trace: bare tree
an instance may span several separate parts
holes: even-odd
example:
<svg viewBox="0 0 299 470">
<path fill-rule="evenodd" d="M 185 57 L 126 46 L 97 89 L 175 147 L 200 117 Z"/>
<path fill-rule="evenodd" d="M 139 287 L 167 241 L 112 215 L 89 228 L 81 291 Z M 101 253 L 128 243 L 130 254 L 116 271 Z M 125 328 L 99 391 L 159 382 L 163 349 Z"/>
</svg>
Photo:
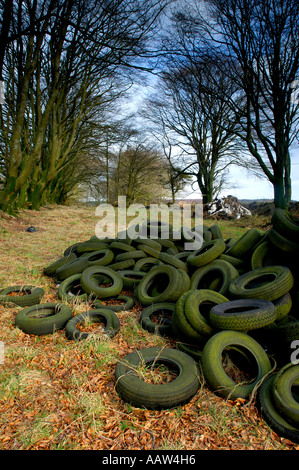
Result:
<svg viewBox="0 0 299 470">
<path fill-rule="evenodd" d="M 199 57 L 215 57 L 214 64 L 219 70 L 212 78 L 216 90 L 221 88 L 218 78 L 220 72 L 224 73 L 228 78 L 240 91 L 239 95 L 224 94 L 225 102 L 233 109 L 238 111 L 240 115 L 239 127 L 235 129 L 236 133 L 246 144 L 249 151 L 273 186 L 275 206 L 286 208 L 291 200 L 291 173 L 290 150 L 292 144 L 298 137 L 298 103 L 292 100 L 293 84 L 298 77 L 299 53 L 299 5 L 297 0 L 205 0 L 200 3 L 191 3 L 189 12 L 181 10 L 176 19 L 182 24 L 189 47 L 196 51 Z"/>
</svg>

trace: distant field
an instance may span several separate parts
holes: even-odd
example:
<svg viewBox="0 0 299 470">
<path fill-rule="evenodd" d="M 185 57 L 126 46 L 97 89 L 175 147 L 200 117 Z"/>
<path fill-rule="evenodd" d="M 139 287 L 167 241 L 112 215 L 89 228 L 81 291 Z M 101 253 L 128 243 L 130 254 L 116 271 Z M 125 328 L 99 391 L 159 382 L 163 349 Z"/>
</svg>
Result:
<svg viewBox="0 0 299 470">
<path fill-rule="evenodd" d="M 5 362 L 0 368 L 0 450 L 34 450 L 78 450 L 82 449 L 107 450 L 279 450 L 299 449 L 293 443 L 277 436 L 262 419 L 255 406 L 255 401 L 238 400 L 233 402 L 222 399 L 209 391 L 201 376 L 201 388 L 193 399 L 185 405 L 161 411 L 152 411 L 133 407 L 122 401 L 116 393 L 114 376 L 116 363 L 129 352 L 150 346 L 176 347 L 176 341 L 148 333 L 139 325 L 140 307 L 136 304 L 132 311 L 119 313 L 121 328 L 115 338 L 76 342 L 67 340 L 63 329 L 47 336 L 27 335 L 15 326 L 15 317 L 20 308 L 0 306 L 0 340 L 5 344 Z M 93 208 L 71 206 L 67 207 L 54 206 L 33 212 L 25 211 L 17 218 L 5 216 L 0 219 L 0 287 L 24 284 L 40 286 L 45 290 L 44 302 L 57 302 L 57 287 L 53 280 L 43 275 L 42 269 L 63 255 L 66 248 L 76 242 L 88 239 L 93 235 L 97 220 Z M 254 217 L 237 221 L 226 221 L 204 220 L 207 225 L 219 224 L 224 237 L 238 237 L 252 226 L 264 231 L 269 227 L 269 217 Z M 88 310 L 91 305 L 79 302 L 72 304 L 73 314 Z M 38 231 L 30 233 L 24 230 L 33 225 Z"/>
</svg>

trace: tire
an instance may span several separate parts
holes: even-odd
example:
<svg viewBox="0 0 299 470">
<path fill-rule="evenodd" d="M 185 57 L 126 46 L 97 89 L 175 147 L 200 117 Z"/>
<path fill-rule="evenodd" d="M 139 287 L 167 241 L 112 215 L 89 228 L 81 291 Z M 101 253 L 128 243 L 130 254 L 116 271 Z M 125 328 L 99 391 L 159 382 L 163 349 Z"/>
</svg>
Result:
<svg viewBox="0 0 299 470">
<path fill-rule="evenodd" d="M 103 242 L 99 240 L 95 241 L 96 240 L 91 240 L 84 242 L 77 245 L 76 250 L 77 255 L 80 256 L 91 252 L 95 252 L 100 250 L 107 249 L 109 248 L 109 244 Z"/>
<path fill-rule="evenodd" d="M 254 251 L 251 258 L 251 268 L 252 270 L 260 268 L 265 266 L 264 262 L 268 254 L 270 254 L 271 250 L 271 243 L 267 240 L 257 246 Z"/>
<path fill-rule="evenodd" d="M 289 292 L 283 296 L 273 301 L 274 306 L 276 311 L 276 321 L 278 322 L 285 318 L 290 312 L 292 308 L 292 298 Z"/>
<path fill-rule="evenodd" d="M 213 239 L 224 239 L 220 228 L 217 224 L 210 226 L 210 230 Z"/>
<path fill-rule="evenodd" d="M 188 271 L 188 269 L 187 264 L 174 256 L 167 253 L 162 252 L 159 256 L 159 260 L 164 263 L 168 265 L 174 266 L 176 269 L 180 269 L 186 272 Z"/>
<path fill-rule="evenodd" d="M 134 260 L 143 258 L 147 257 L 147 254 L 143 251 L 139 249 L 135 249 L 132 251 L 130 251 L 122 253 L 116 255 L 115 260 L 117 262 L 119 262 L 129 260 Z"/>
<path fill-rule="evenodd" d="M 230 256 L 225 253 L 224 253 L 220 255 L 218 259 L 221 260 L 227 261 L 228 262 L 237 269 L 242 269 L 244 266 L 244 260 L 240 259 Z"/>
<path fill-rule="evenodd" d="M 299 244 L 294 241 L 288 239 L 286 236 L 282 235 L 272 228 L 269 233 L 269 238 L 273 245 L 277 248 L 285 253 L 292 255 L 298 255 L 299 253 Z"/>
<path fill-rule="evenodd" d="M 196 250 L 192 253 L 190 255 L 187 259 L 187 263 L 198 268 L 206 265 L 211 262 L 219 256 L 225 251 L 226 247 L 224 240 L 220 239 L 216 239 L 209 242 L 205 242 L 200 249 Z"/>
<path fill-rule="evenodd" d="M 276 378 L 276 374 L 272 374 L 265 378 L 265 379 L 259 388 L 257 397 L 258 401 L 258 407 L 264 419 L 271 429 L 279 436 L 290 440 L 295 443 L 299 443 L 299 429 L 292 425 L 286 420 L 283 418 L 277 409 L 273 397 L 273 384 Z"/>
<path fill-rule="evenodd" d="M 272 323 L 276 320 L 276 312 L 274 304 L 270 301 L 258 299 L 237 299 L 212 307 L 209 316 L 210 323 L 216 328 L 224 330 L 230 330 L 245 331 L 261 328 Z"/>
<path fill-rule="evenodd" d="M 123 288 L 126 289 L 134 289 L 141 281 L 145 275 L 146 273 L 142 271 L 132 270 L 124 270 L 122 271 L 118 271 L 118 273 L 121 278 L 123 282 Z"/>
<path fill-rule="evenodd" d="M 117 262 L 109 265 L 108 267 L 113 270 L 116 271 L 118 271 L 130 269 L 134 267 L 135 266 L 135 262 L 134 259 L 128 259 L 126 260 Z"/>
<path fill-rule="evenodd" d="M 77 315 L 68 321 L 65 328 L 66 337 L 71 340 L 83 340 L 95 335 L 91 333 L 83 332 L 77 329 L 78 323 L 83 324 L 88 320 L 93 323 L 104 322 L 105 326 L 103 333 L 107 335 L 112 338 L 117 334 L 120 328 L 120 323 L 118 318 L 115 313 L 111 310 L 104 308 L 100 308 L 96 310 L 89 311 L 85 313 Z"/>
<path fill-rule="evenodd" d="M 278 233 L 295 242 L 297 242 L 299 238 L 299 219 L 294 217 L 289 211 L 278 208 L 275 208 L 273 213 L 271 222 L 274 228 Z"/>
<path fill-rule="evenodd" d="M 58 289 L 57 295 L 59 300 L 63 302 L 81 301 L 87 301 L 89 296 L 83 289 L 80 282 L 81 278 L 81 273 L 69 277 L 62 281 Z M 79 293 L 75 294 L 69 294 L 70 291 L 75 288 L 79 289 Z"/>
<path fill-rule="evenodd" d="M 261 233 L 256 229 L 250 229 L 237 240 L 226 252 L 227 255 L 242 259 L 261 241 L 262 237 Z"/>
<path fill-rule="evenodd" d="M 157 347 L 149 348 L 130 353 L 117 363 L 115 376 L 116 380 L 116 389 L 122 399 L 136 407 L 150 409 L 162 409 L 174 407 L 188 402 L 197 392 L 200 384 L 199 379 L 199 370 L 197 365 L 193 358 L 181 351 L 169 348 L 162 349 Z M 178 372 L 178 376 L 171 382 L 164 384 L 157 384 L 147 383 L 137 376 L 136 369 L 142 364 L 148 365 L 153 363 L 160 364 L 165 364 L 173 368 Z"/>
<path fill-rule="evenodd" d="M 15 320 L 16 326 L 20 328 L 24 332 L 28 334 L 41 335 L 51 334 L 60 329 L 64 328 L 66 324 L 72 317 L 72 311 L 67 305 L 56 303 L 46 303 L 25 308 L 18 313 Z"/>
<path fill-rule="evenodd" d="M 16 305 L 23 307 L 27 307 L 34 305 L 39 304 L 41 300 L 44 295 L 44 289 L 37 287 L 29 285 L 23 286 L 13 286 L 4 288 L 0 292 L 0 304 L 8 306 L 11 304 L 11 306 Z M 21 293 L 21 292 L 27 295 L 19 295 L 13 296 L 7 295 L 13 293 Z"/>
<path fill-rule="evenodd" d="M 105 298 L 114 297 L 118 296 L 121 292 L 123 287 L 123 282 L 121 278 L 118 273 L 111 269 L 107 267 L 97 266 L 91 266 L 84 270 L 81 276 L 81 284 L 83 288 L 86 293 L 94 295 L 100 298 L 100 299 Z M 96 277 L 104 276 L 112 281 L 112 285 L 108 287 L 100 287 L 96 281 Z"/>
<path fill-rule="evenodd" d="M 125 302 L 121 305 L 117 304 L 108 304 L 105 302 L 98 300 L 94 302 L 94 306 L 97 308 L 103 308 L 111 310 L 115 312 L 128 311 L 132 309 L 134 305 L 134 300 L 132 297 L 125 295 L 120 295 L 114 298 L 117 300 L 122 300 Z M 115 300 L 111 299 L 106 299 L 109 300 Z"/>
<path fill-rule="evenodd" d="M 186 319 L 191 326 L 201 335 L 205 337 L 210 337 L 215 331 L 209 320 L 209 313 L 211 308 L 216 305 L 221 304 L 228 302 L 228 299 L 224 296 L 216 292 L 206 289 L 205 289 L 191 291 L 190 294 L 186 297 L 185 304 L 185 315 Z M 208 309 L 206 313 L 204 313 L 204 309 Z"/>
<path fill-rule="evenodd" d="M 93 266 L 106 266 L 112 263 L 113 259 L 114 259 L 114 255 L 113 251 L 108 248 L 104 249 L 103 249 L 96 251 L 83 254 L 84 259 L 88 261 L 88 266 L 86 267 Z"/>
<path fill-rule="evenodd" d="M 159 258 L 162 247 L 161 245 L 157 243 L 159 245 L 160 249 L 160 250 L 144 244 L 139 243 L 137 246 L 137 250 L 142 250 L 144 254 L 145 253 L 147 257 Z"/>
<path fill-rule="evenodd" d="M 242 275 L 233 281 L 230 285 L 228 291 L 232 299 L 241 298 L 248 298 L 263 299 L 273 301 L 289 292 L 293 286 L 294 280 L 291 272 L 289 268 L 282 266 L 273 266 L 269 267 L 264 267 L 249 272 Z"/>
<path fill-rule="evenodd" d="M 237 269 L 226 261 L 217 259 L 207 265 L 197 269 L 191 276 L 191 280 L 190 289 L 204 289 L 215 290 L 221 294 L 225 295 L 229 286 L 231 282 L 239 276 Z"/>
<path fill-rule="evenodd" d="M 171 319 L 175 307 L 175 303 L 161 302 L 163 303 L 158 303 L 149 306 L 142 311 L 140 318 L 140 323 L 142 327 L 149 332 L 154 334 L 158 334 L 164 336 L 171 335 L 172 331 L 171 324 Z M 151 317 L 159 315 L 159 321 L 157 322 L 153 321 Z"/>
<path fill-rule="evenodd" d="M 162 248 L 161 244 L 156 241 L 157 240 L 146 238 L 138 238 L 134 240 L 135 245 L 136 243 L 136 247 L 138 250 L 138 245 L 143 245 L 155 250 L 156 251 L 160 252 Z M 143 249 L 142 247 L 141 249 Z"/>
<path fill-rule="evenodd" d="M 88 266 L 88 261 L 85 257 L 81 257 L 76 259 L 75 259 L 57 269 L 55 275 L 57 281 L 62 281 L 71 276 L 75 274 L 78 274 L 83 272 Z"/>
<path fill-rule="evenodd" d="M 277 340 L 282 344 L 289 347 L 292 342 L 299 339 L 299 320 L 290 320 L 292 321 L 282 322 L 283 323 L 277 325 L 276 333 L 277 337 Z"/>
<path fill-rule="evenodd" d="M 55 275 L 57 269 L 66 264 L 76 259 L 77 257 L 75 253 L 71 252 L 71 253 L 66 255 L 52 263 L 48 266 L 43 269 L 43 272 L 45 275 L 50 277 Z"/>
<path fill-rule="evenodd" d="M 129 244 L 124 242 L 125 241 L 112 241 L 114 242 L 110 243 L 110 248 L 116 255 L 122 253 L 126 252 L 135 251 L 135 248 Z"/>
<path fill-rule="evenodd" d="M 213 335 L 207 342 L 204 347 L 201 359 L 202 370 L 207 383 L 212 391 L 221 396 L 233 400 L 240 398 L 246 399 L 253 391 L 258 382 L 271 370 L 270 360 L 264 350 L 259 343 L 245 333 L 237 331 L 223 330 Z M 249 383 L 239 383 L 234 381 L 225 371 L 222 362 L 222 353 L 231 346 L 243 349 L 252 357 L 257 367 L 257 371 L 255 379 Z"/>
<path fill-rule="evenodd" d="M 151 257 L 145 257 L 147 258 L 142 258 L 136 261 L 133 270 L 145 272 L 147 272 L 154 266 L 160 265 L 164 264 L 157 258 Z"/>
<path fill-rule="evenodd" d="M 182 276 L 181 278 L 178 270 L 172 266 L 166 265 L 164 266 L 155 266 L 146 274 L 137 287 L 137 296 L 142 305 L 151 305 L 152 303 L 165 302 L 174 302 L 180 297 L 182 286 Z M 154 286 L 158 289 L 156 293 L 152 293 Z"/>
<path fill-rule="evenodd" d="M 283 417 L 293 425 L 299 429 L 299 404 L 294 397 L 292 393 L 292 387 L 296 381 L 298 385 L 299 373 L 299 366 L 291 363 L 284 366 L 276 375 L 273 385 L 273 398 L 275 403 L 277 407 L 280 411 Z"/>
</svg>

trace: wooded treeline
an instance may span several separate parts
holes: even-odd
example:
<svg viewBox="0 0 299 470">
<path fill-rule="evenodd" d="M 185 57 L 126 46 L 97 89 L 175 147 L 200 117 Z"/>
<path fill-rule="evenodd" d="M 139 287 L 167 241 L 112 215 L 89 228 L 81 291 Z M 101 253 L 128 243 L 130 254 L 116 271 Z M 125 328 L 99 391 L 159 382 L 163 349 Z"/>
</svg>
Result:
<svg viewBox="0 0 299 470">
<path fill-rule="evenodd" d="M 297 0 L 132 0 L 0 0 L 1 16 L 0 77 L 5 83 L 5 102 L 0 107 L 0 209 L 13 213 L 22 208 L 36 209 L 47 203 L 64 203 L 82 187 L 97 199 L 115 202 L 118 195 L 126 195 L 128 202 L 156 202 L 166 195 L 175 198 L 176 193 L 191 181 L 197 184 L 205 202 L 211 201 L 222 188 L 230 165 L 241 165 L 272 182 L 276 206 L 287 208 L 291 198 L 291 171 L 290 148 L 298 139 L 298 100 L 292 99 L 299 68 L 299 6 Z M 142 123 L 138 130 L 128 119 L 123 121 L 122 110 L 126 94 L 133 84 L 156 75 L 154 92 L 147 99 L 139 116 Z"/>
</svg>

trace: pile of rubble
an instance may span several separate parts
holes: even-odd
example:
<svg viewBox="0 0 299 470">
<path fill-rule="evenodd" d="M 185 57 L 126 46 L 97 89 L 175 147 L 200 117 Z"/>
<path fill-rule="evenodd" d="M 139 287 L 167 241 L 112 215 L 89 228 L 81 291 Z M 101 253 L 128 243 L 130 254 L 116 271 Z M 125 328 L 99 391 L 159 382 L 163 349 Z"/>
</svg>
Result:
<svg viewBox="0 0 299 470">
<path fill-rule="evenodd" d="M 224 219 L 239 219 L 245 216 L 251 216 L 252 214 L 250 210 L 240 204 L 239 200 L 235 196 L 229 196 L 216 199 L 210 203 L 206 204 L 204 207 L 204 216 L 215 216 L 215 218 Z"/>
</svg>

